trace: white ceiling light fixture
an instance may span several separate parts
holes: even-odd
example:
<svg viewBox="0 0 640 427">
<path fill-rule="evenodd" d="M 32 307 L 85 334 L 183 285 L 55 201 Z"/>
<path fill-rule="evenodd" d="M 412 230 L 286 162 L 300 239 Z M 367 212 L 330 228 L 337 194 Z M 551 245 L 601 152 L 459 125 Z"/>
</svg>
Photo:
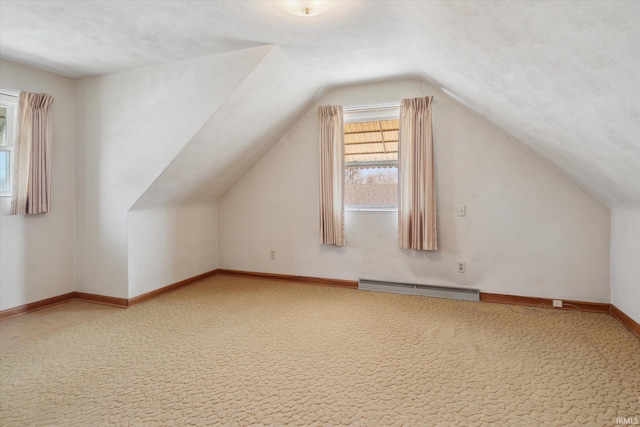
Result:
<svg viewBox="0 0 640 427">
<path fill-rule="evenodd" d="M 303 17 L 308 17 L 317 16 L 327 12 L 330 7 L 330 1 L 322 0 L 285 0 L 281 1 L 276 1 L 277 6 L 286 12 L 293 15 Z"/>
</svg>

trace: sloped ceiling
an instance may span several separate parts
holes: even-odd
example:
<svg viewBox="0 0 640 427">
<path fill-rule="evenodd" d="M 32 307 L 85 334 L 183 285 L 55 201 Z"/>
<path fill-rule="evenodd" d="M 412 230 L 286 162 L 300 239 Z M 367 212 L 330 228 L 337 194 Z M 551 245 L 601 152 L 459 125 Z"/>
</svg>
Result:
<svg viewBox="0 0 640 427">
<path fill-rule="evenodd" d="M 640 2 L 626 1 L 515 1 L 511 2 L 391 1 L 341 1 L 327 14 L 310 19 L 287 16 L 269 1 L 149 1 L 143 2 L 77 1 L 4 1 L 0 2 L 0 53 L 3 57 L 73 77 L 101 74 L 266 44 L 275 46 L 141 198 L 141 204 L 218 200 L 240 175 L 286 130 L 286 126 L 327 87 L 409 75 L 425 78 L 517 139 L 609 205 L 640 205 L 640 12 Z"/>
</svg>

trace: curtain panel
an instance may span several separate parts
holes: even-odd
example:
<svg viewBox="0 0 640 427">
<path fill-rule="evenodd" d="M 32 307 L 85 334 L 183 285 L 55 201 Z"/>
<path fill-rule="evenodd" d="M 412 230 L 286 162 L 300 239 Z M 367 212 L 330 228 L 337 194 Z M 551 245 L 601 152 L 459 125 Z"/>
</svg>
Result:
<svg viewBox="0 0 640 427">
<path fill-rule="evenodd" d="M 45 94 L 40 94 L 20 91 L 17 122 L 17 136 L 15 146 L 15 165 L 10 215 L 16 215 L 35 214 L 49 212 L 51 197 L 52 128 L 50 113 L 50 108 L 54 100 L 52 96 Z"/>
<path fill-rule="evenodd" d="M 399 194 L 398 205 L 399 246 L 404 249 L 423 250 L 437 250 L 436 206 L 432 121 L 432 96 L 419 98 L 403 99 L 400 103 L 399 146 L 398 151 Z"/>
<path fill-rule="evenodd" d="M 343 110 L 341 106 L 321 106 L 318 108 L 319 114 L 320 164 L 320 232 L 321 244 L 326 245 L 345 246 L 344 221 L 344 137 Z"/>
</svg>

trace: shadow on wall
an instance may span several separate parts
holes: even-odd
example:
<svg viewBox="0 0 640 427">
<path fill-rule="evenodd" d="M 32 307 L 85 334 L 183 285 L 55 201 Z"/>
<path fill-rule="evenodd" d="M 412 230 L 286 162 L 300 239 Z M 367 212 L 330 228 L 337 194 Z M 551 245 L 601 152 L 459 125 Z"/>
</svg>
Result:
<svg viewBox="0 0 640 427">
<path fill-rule="evenodd" d="M 58 217 L 65 212 L 53 213 L 54 204 L 50 213 L 30 215 L 9 215 L 11 202 L 9 197 L 1 197 L 0 203 L 0 310 L 11 308 L 74 291 L 72 260 L 68 258 L 69 247 L 65 247 L 70 236 L 65 236 L 65 229 L 57 226 L 60 222 Z"/>
</svg>

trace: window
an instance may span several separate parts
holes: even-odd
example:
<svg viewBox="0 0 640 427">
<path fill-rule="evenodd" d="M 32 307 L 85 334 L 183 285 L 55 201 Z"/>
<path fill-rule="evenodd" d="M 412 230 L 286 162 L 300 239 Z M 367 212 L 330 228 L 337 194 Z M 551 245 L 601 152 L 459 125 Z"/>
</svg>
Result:
<svg viewBox="0 0 640 427">
<path fill-rule="evenodd" d="M 15 132 L 16 115 L 18 99 L 17 94 L 15 95 L 3 91 L 0 95 L 0 196 L 11 196 L 11 186 L 13 158 L 13 151 Z"/>
<path fill-rule="evenodd" d="M 397 104 L 392 105 L 351 108 L 344 108 L 345 196 L 345 205 L 347 210 L 397 210 L 398 184 L 398 146 L 399 108 Z"/>
</svg>

